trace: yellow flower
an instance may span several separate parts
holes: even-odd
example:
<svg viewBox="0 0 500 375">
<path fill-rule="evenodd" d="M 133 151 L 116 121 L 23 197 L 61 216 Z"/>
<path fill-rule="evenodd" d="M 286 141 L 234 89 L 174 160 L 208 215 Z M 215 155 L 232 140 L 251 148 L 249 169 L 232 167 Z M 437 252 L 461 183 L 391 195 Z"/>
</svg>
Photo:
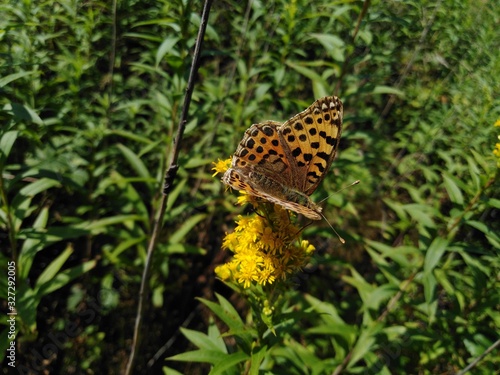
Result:
<svg viewBox="0 0 500 375">
<path fill-rule="evenodd" d="M 250 194 L 243 190 L 239 190 L 240 194 L 237 199 L 237 204 L 242 206 L 248 203 L 249 203 L 255 206 L 259 203 L 258 199 L 254 196 Z"/>
<path fill-rule="evenodd" d="M 500 168 L 500 143 L 496 143 L 495 148 L 493 151 L 493 153 L 497 158 L 497 167 Z M 498 136 L 499 141 L 500 140 L 500 136 Z"/>
<path fill-rule="evenodd" d="M 498 157 L 500 158 L 500 143 L 496 143 L 495 149 L 493 150 L 493 154 Z M 500 135 L 499 138 L 500 140 Z"/>
<path fill-rule="evenodd" d="M 314 246 L 307 241 L 298 239 L 302 230 L 291 222 L 294 214 L 280 206 L 262 200 L 240 189 L 240 195 L 237 200 L 239 204 L 251 203 L 257 213 L 246 216 L 238 215 L 234 232 L 225 234 L 221 248 L 233 252 L 233 258 L 227 263 L 216 267 L 215 272 L 222 280 L 240 284 L 245 289 L 257 284 L 263 286 L 274 283 L 278 280 L 285 280 L 290 275 L 300 271 L 302 267 L 306 265 L 315 250 Z M 214 164 L 214 176 L 220 173 L 224 173 L 231 165 L 231 159 L 219 160 Z"/>
<path fill-rule="evenodd" d="M 227 158 L 229 159 L 221 160 L 219 159 L 218 161 L 213 163 L 214 167 L 211 169 L 215 171 L 215 173 L 211 176 L 214 177 L 219 173 L 223 174 L 224 173 L 230 168 L 231 164 L 231 158 Z"/>
<path fill-rule="evenodd" d="M 232 260 L 224 265 L 218 266 L 215 272 L 222 280 L 235 282 L 247 288 L 256 283 L 262 285 L 272 284 L 277 280 L 284 280 L 290 275 L 299 271 L 309 260 L 315 249 L 308 241 L 299 241 L 300 229 L 291 223 L 289 217 L 283 214 L 284 209 L 279 208 L 267 218 L 256 214 L 248 216 L 238 215 L 234 232 L 227 234 L 223 241 L 223 248 L 229 250 L 234 254 Z"/>
<path fill-rule="evenodd" d="M 223 265 L 217 266 L 215 269 L 215 273 L 223 280 L 228 280 L 231 276 L 231 272 L 229 264 L 225 264 Z"/>
<path fill-rule="evenodd" d="M 307 254 L 311 254 L 316 250 L 315 247 L 306 240 L 302 240 L 301 242 L 301 246 L 305 253 Z"/>
<path fill-rule="evenodd" d="M 500 168 L 500 143 L 496 143 L 494 150 L 493 148 L 493 153 L 497 158 L 497 167 Z M 500 127 L 500 119 L 498 119 L 494 124 L 495 127 Z M 500 140 L 500 136 L 498 136 L 499 141 Z"/>
</svg>

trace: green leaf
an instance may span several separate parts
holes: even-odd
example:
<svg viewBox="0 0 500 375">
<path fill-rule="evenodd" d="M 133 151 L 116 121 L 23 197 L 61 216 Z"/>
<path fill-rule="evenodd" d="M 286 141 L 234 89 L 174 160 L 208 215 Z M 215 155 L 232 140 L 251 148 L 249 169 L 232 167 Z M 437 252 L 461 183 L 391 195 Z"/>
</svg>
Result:
<svg viewBox="0 0 500 375">
<path fill-rule="evenodd" d="M 165 359 L 173 361 L 194 362 L 209 363 L 214 364 L 219 362 L 223 360 L 229 356 L 221 351 L 209 350 L 194 350 L 196 351 L 185 352 Z"/>
<path fill-rule="evenodd" d="M 356 337 L 358 333 L 358 329 L 355 327 L 344 323 L 344 324 L 340 325 L 336 324 L 324 325 L 320 324 L 310 328 L 305 331 L 309 334 L 317 334 L 330 336 L 334 336 L 336 335 L 343 338 L 349 343 L 354 343 Z"/>
<path fill-rule="evenodd" d="M 102 233 L 106 233 L 108 230 L 112 230 L 108 227 L 118 224 L 125 225 L 137 221 L 142 222 L 144 219 L 144 217 L 140 215 L 116 215 L 118 216 L 107 217 L 102 219 L 89 222 L 83 222 L 73 225 L 73 227 L 78 228 L 82 228 L 89 231 L 95 235 Z"/>
<path fill-rule="evenodd" d="M 491 198 L 487 200 L 488 205 L 489 205 L 498 209 L 500 209 L 500 199 Z"/>
<path fill-rule="evenodd" d="M 181 327 L 180 329 L 184 336 L 193 344 L 200 349 L 211 350 L 220 350 L 219 343 L 212 338 L 203 333 L 196 331 L 187 329 Z M 224 349 L 223 353 L 228 353 Z"/>
<path fill-rule="evenodd" d="M 451 201 L 456 204 L 461 205 L 463 205 L 464 201 L 464 198 L 462 193 L 456 182 L 455 183 L 455 178 L 447 173 L 448 172 L 443 172 L 442 175 L 445 188 L 446 189 Z"/>
<path fill-rule="evenodd" d="M 288 363 L 291 370 L 289 373 L 295 374 L 296 373 L 307 374 L 311 373 L 310 370 L 311 366 L 320 362 L 319 358 L 309 351 L 308 354 L 304 352 L 308 350 L 299 345 L 297 345 L 295 341 L 291 341 L 285 346 L 278 346 L 271 348 L 270 357 L 275 358 L 285 358 Z"/>
<path fill-rule="evenodd" d="M 259 370 L 262 363 L 264 359 L 267 355 L 269 351 L 267 345 L 265 345 L 261 347 L 255 347 L 252 349 L 251 358 L 250 372 L 248 373 L 251 375 L 259 375 Z"/>
<path fill-rule="evenodd" d="M 3 169 L 4 164 L 10 153 L 13 145 L 17 138 L 19 133 L 18 131 L 9 131 L 5 133 L 1 136 L 0 143 L 0 171 L 4 170 Z"/>
<path fill-rule="evenodd" d="M 345 54 L 344 56 L 345 48 L 345 43 L 342 39 L 335 35 L 330 34 L 314 33 L 309 34 L 321 43 L 325 49 L 332 58 L 334 60 L 341 62 L 345 61 Z"/>
<path fill-rule="evenodd" d="M 19 255 L 18 262 L 18 277 L 22 280 L 27 279 L 35 256 L 37 252 L 44 248 L 47 244 L 41 242 L 40 238 L 27 238 L 22 245 Z M 43 207 L 36 218 L 32 226 L 36 230 L 40 229 L 45 227 L 48 221 L 49 211 L 47 207 Z"/>
<path fill-rule="evenodd" d="M 249 356 L 243 352 L 239 352 L 228 355 L 217 363 L 215 365 L 210 372 L 210 375 L 223 375 L 227 371 L 232 370 L 230 369 L 236 370 L 240 370 L 236 365 L 249 359 Z M 240 373 L 242 372 L 237 372 Z"/>
<path fill-rule="evenodd" d="M 436 237 L 432 242 L 427 250 L 425 255 L 424 266 L 424 274 L 428 274 L 432 272 L 439 262 L 442 256 L 446 250 L 449 243 L 447 239 L 440 237 Z"/>
<path fill-rule="evenodd" d="M 65 250 L 54 259 L 45 269 L 39 276 L 35 285 L 36 288 L 39 288 L 54 278 L 63 265 L 69 257 L 72 254 L 73 250 L 72 246 L 68 245 Z"/>
<path fill-rule="evenodd" d="M 198 214 L 189 217 L 170 237 L 169 242 L 173 244 L 181 242 L 187 234 L 191 232 L 194 227 L 201 221 L 206 218 L 207 214 Z"/>
<path fill-rule="evenodd" d="M 436 297 L 435 294 L 435 289 L 437 285 L 437 281 L 433 273 L 425 273 L 424 272 L 422 281 L 424 288 L 424 294 L 426 303 L 430 304 L 430 303 L 434 301 Z"/>
<path fill-rule="evenodd" d="M 401 98 L 405 98 L 405 93 L 402 91 L 393 87 L 388 86 L 378 85 L 373 90 L 373 94 L 392 94 L 397 96 Z"/>
<path fill-rule="evenodd" d="M 390 208 L 395 212 L 399 219 L 403 221 L 408 220 L 408 216 L 405 210 L 403 205 L 399 202 L 396 202 L 389 199 L 383 199 L 383 202 Z"/>
<path fill-rule="evenodd" d="M 19 194 L 20 194 L 26 197 L 32 197 L 53 187 L 61 187 L 60 182 L 52 179 L 46 178 L 41 179 L 37 180 L 20 189 Z"/>
<path fill-rule="evenodd" d="M 206 250 L 193 245 L 191 245 L 184 243 L 177 243 L 173 244 L 169 243 L 165 247 L 168 254 L 187 254 L 204 255 L 208 252 Z"/>
<path fill-rule="evenodd" d="M 387 301 L 397 293 L 400 289 L 395 285 L 388 284 L 384 284 L 374 289 L 374 290 L 369 296 L 366 302 L 363 307 L 363 310 L 367 308 L 376 311 L 380 310 L 383 307 L 382 304 Z"/>
<path fill-rule="evenodd" d="M 169 53 L 176 51 L 173 47 L 176 45 L 180 38 L 174 37 L 167 37 L 161 44 L 156 54 L 156 67 L 158 67 L 161 62 L 161 61 L 166 54 Z"/>
<path fill-rule="evenodd" d="M 148 168 L 146 166 L 139 157 L 139 156 L 134 153 L 131 149 L 122 144 L 115 145 L 122 153 L 129 163 L 132 168 L 134 169 L 138 176 L 147 179 L 151 178 Z"/>
<path fill-rule="evenodd" d="M 179 372 L 178 371 L 171 368 L 167 366 L 164 366 L 162 367 L 163 375 L 183 375 L 183 373 Z"/>
<path fill-rule="evenodd" d="M 11 82 L 24 77 L 27 76 L 35 74 L 35 71 L 25 71 L 21 72 L 15 73 L 9 75 L 3 76 L 5 77 L 0 78 L 0 88 L 2 88 L 7 85 Z"/>
<path fill-rule="evenodd" d="M 484 234 L 486 238 L 496 249 L 500 249 L 500 238 L 499 234 L 492 229 L 486 224 L 485 223 L 473 220 L 468 220 L 467 219 L 466 224 L 478 230 Z"/>
<path fill-rule="evenodd" d="M 435 228 L 436 226 L 432 217 L 431 212 L 432 208 L 427 205 L 423 204 L 406 204 L 404 207 L 413 220 L 417 221 L 421 226 L 429 228 Z"/>
<path fill-rule="evenodd" d="M 306 293 L 305 298 L 313 308 L 313 309 L 319 313 L 323 321 L 328 324 L 333 326 L 337 325 L 342 326 L 346 324 L 341 318 L 337 310 L 334 305 L 327 302 L 322 301 Z"/>
<path fill-rule="evenodd" d="M 133 132 L 128 131 L 121 129 L 114 129 L 112 130 L 108 130 L 106 134 L 111 135 L 117 135 L 138 143 L 144 143 L 148 145 L 153 145 L 158 143 L 160 142 L 154 142 L 150 139 L 142 136 Z"/>
<path fill-rule="evenodd" d="M 18 314 L 18 316 L 22 322 L 22 330 L 23 334 L 36 335 L 37 319 L 37 310 L 40 300 L 36 294 L 33 289 L 29 288 L 28 284 L 24 284 L 16 290 L 17 294 L 17 300 L 16 307 Z"/>
<path fill-rule="evenodd" d="M 201 298 L 198 299 L 204 304 L 216 315 L 222 320 L 231 328 L 238 330 L 244 328 L 244 324 L 235 309 L 231 307 L 226 311 L 221 305 L 211 301 Z"/>
<path fill-rule="evenodd" d="M 11 110 L 17 122 L 18 121 L 25 121 L 34 123 L 38 125 L 43 125 L 43 121 L 34 110 L 25 104 L 14 103 L 10 103 L 5 105 L 3 109 L 8 112 Z"/>
<path fill-rule="evenodd" d="M 295 70 L 300 74 L 308 78 L 312 81 L 315 82 L 319 82 L 323 84 L 326 88 L 327 84 L 326 81 L 319 75 L 314 71 L 310 69 L 297 64 L 293 62 L 287 60 L 286 63 L 288 66 Z"/>
<path fill-rule="evenodd" d="M 352 353 L 349 363 L 347 368 L 351 368 L 360 360 L 364 358 L 367 353 L 371 351 L 374 346 L 376 342 L 376 335 L 383 330 L 383 325 L 380 323 L 374 323 L 367 327 L 362 330 L 351 353 Z"/>
<path fill-rule="evenodd" d="M 20 231 L 17 237 L 19 239 L 37 239 L 42 242 L 44 242 L 47 246 L 56 242 L 69 239 L 76 238 L 89 234 L 88 230 L 71 226 L 63 226 L 59 227 L 51 227 L 46 229 L 40 228 L 41 229 L 31 228 L 20 230 Z"/>
<path fill-rule="evenodd" d="M 79 265 L 65 270 L 57 273 L 53 279 L 49 280 L 43 284 L 41 284 L 39 288 L 37 286 L 37 294 L 40 298 L 57 290 L 69 284 L 73 280 L 79 277 L 88 272 L 92 269 L 97 265 L 97 261 L 93 260 L 90 260 Z"/>
<path fill-rule="evenodd" d="M 224 340 L 221 335 L 220 331 L 212 316 L 210 316 L 209 320 L 208 335 L 215 344 L 219 350 L 225 353 L 227 353 L 227 349 Z"/>
<path fill-rule="evenodd" d="M 126 239 L 123 239 L 115 248 L 111 249 L 104 249 L 105 254 L 106 254 L 108 259 L 113 263 L 120 263 L 119 257 L 121 253 L 139 244 L 145 243 L 146 240 L 147 242 L 147 238 L 144 234 L 144 236 L 139 236 Z"/>
<path fill-rule="evenodd" d="M 343 280 L 356 288 L 359 294 L 365 305 L 373 292 L 375 291 L 375 287 L 369 283 L 352 267 L 350 267 L 350 272 L 351 270 L 352 277 L 348 276 L 343 276 Z"/>
<path fill-rule="evenodd" d="M 251 346 L 253 330 L 246 327 L 238 313 L 229 301 L 220 295 L 216 293 L 219 304 L 213 302 L 202 298 L 198 299 L 204 304 L 228 326 L 231 330 L 226 335 L 235 335 L 237 338 L 242 340 L 248 350 Z"/>
</svg>

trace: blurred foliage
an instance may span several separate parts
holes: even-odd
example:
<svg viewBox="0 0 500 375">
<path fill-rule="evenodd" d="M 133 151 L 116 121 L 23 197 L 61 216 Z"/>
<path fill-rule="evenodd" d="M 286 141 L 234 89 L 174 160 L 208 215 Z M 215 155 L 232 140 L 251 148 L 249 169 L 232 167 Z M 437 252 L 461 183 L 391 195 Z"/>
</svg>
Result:
<svg viewBox="0 0 500 375">
<path fill-rule="evenodd" d="M 500 130 L 492 125 L 500 118 L 500 33 L 500 7 L 494 2 L 449 1 L 371 2 L 353 37 L 364 2 L 283 0 L 213 3 L 179 162 L 180 170 L 168 206 L 150 282 L 152 293 L 137 373 L 179 373 L 270 374 L 390 373 L 455 374 L 497 341 L 500 324 L 500 190 L 494 149 Z M 109 3 L 94 1 L 24 2 L 0 3 L 0 200 L 1 267 L 7 275 L 7 261 L 16 261 L 17 363 L 19 371 L 62 373 L 120 373 L 129 354 L 141 273 L 160 195 L 163 174 L 180 113 L 201 13 L 201 3 L 190 0 L 136 1 Z M 211 176 L 211 161 L 230 156 L 248 126 L 266 119 L 283 120 L 312 104 L 320 96 L 336 94 L 344 101 L 345 126 L 338 159 L 313 197 L 316 202 L 326 197 L 324 213 L 348 243 L 342 246 L 325 222 L 306 227 L 303 235 L 319 249 L 314 260 L 274 308 L 275 335 L 269 332 L 261 336 L 252 330 L 250 307 L 214 278 L 213 268 L 225 260 L 220 248 L 224 232 L 232 230 L 231 218 L 242 209 L 234 207 L 236 194 L 225 193 L 222 184 Z M 475 375 L 498 372 L 500 357 L 496 349 L 474 367 Z M 358 178 L 363 183 L 339 193 L 334 192 Z M 7 299 L 7 277 L 1 279 L 1 299 Z M 7 345 L 7 328 L 2 326 L 2 345 Z"/>
</svg>

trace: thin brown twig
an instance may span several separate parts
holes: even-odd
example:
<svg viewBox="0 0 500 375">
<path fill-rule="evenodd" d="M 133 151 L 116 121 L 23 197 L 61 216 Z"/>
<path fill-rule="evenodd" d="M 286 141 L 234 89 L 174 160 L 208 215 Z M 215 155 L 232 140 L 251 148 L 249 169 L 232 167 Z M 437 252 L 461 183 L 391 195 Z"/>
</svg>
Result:
<svg viewBox="0 0 500 375">
<path fill-rule="evenodd" d="M 162 224 L 169 192 L 170 192 L 178 169 L 177 161 L 180 150 L 180 145 L 187 121 L 188 112 L 194 88 L 195 78 L 201 49 L 208 21 L 211 5 L 213 0 L 205 0 L 204 6 L 194 52 L 182 110 L 176 136 L 173 143 L 172 153 L 169 166 L 165 174 L 165 178 L 163 188 L 163 195 L 160 204 L 160 208 L 154 222 L 154 227 L 150 241 L 148 245 L 148 249 L 140 287 L 138 308 L 135 322 L 133 340 L 132 346 L 125 374 L 129 375 L 133 373 L 134 366 L 140 344 L 141 332 L 144 311 L 146 306 L 149 289 L 149 280 L 154 250 L 156 246 Z"/>
<path fill-rule="evenodd" d="M 456 374 L 458 375 L 463 375 L 465 374 L 473 368 L 487 355 L 500 345 L 500 339 L 499 339 L 494 343 L 486 350 L 472 362 L 461 371 Z"/>
</svg>

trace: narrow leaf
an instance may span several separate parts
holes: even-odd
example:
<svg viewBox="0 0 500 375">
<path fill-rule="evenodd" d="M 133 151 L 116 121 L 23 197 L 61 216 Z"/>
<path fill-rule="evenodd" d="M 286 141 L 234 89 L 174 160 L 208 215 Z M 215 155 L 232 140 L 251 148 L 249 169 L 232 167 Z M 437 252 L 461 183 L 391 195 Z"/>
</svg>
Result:
<svg viewBox="0 0 500 375">
<path fill-rule="evenodd" d="M 231 369 L 236 370 L 241 370 L 235 366 L 249 359 L 249 356 L 245 353 L 240 351 L 233 354 L 227 355 L 224 359 L 220 361 L 214 366 L 210 372 L 210 375 L 222 375 Z M 240 373 L 240 371 L 237 372 Z"/>
<path fill-rule="evenodd" d="M 210 363 L 213 364 L 225 359 L 228 355 L 219 351 L 201 350 L 196 350 L 194 351 L 186 352 L 167 358 L 167 360 L 175 361 L 192 362 Z"/>
<path fill-rule="evenodd" d="M 427 250 L 425 255 L 424 266 L 424 273 L 430 273 L 436 266 L 439 262 L 447 247 L 449 243 L 447 239 L 440 237 L 436 237 L 432 242 Z"/>
<path fill-rule="evenodd" d="M 9 155 L 13 145 L 18 136 L 18 131 L 9 131 L 2 135 L 2 136 L 0 140 L 0 170 L 3 169 L 3 164 L 4 166 L 5 161 Z"/>
<path fill-rule="evenodd" d="M 459 205 L 463 205 L 464 201 L 464 198 L 462 193 L 456 182 L 455 183 L 454 178 L 447 173 L 442 173 L 443 180 L 445 188 L 447 191 L 449 197 L 452 202 Z"/>
<path fill-rule="evenodd" d="M 211 350 L 220 350 L 217 343 L 214 342 L 212 338 L 201 332 L 184 328 L 180 328 L 184 336 L 193 344 L 200 349 Z M 225 351 L 220 351 L 223 352 Z"/>
<path fill-rule="evenodd" d="M 132 168 L 134 169 L 138 176 L 145 178 L 151 178 L 148 169 L 142 161 L 137 154 L 136 154 L 129 148 L 122 144 L 118 144 L 117 146 L 129 163 Z"/>
</svg>

